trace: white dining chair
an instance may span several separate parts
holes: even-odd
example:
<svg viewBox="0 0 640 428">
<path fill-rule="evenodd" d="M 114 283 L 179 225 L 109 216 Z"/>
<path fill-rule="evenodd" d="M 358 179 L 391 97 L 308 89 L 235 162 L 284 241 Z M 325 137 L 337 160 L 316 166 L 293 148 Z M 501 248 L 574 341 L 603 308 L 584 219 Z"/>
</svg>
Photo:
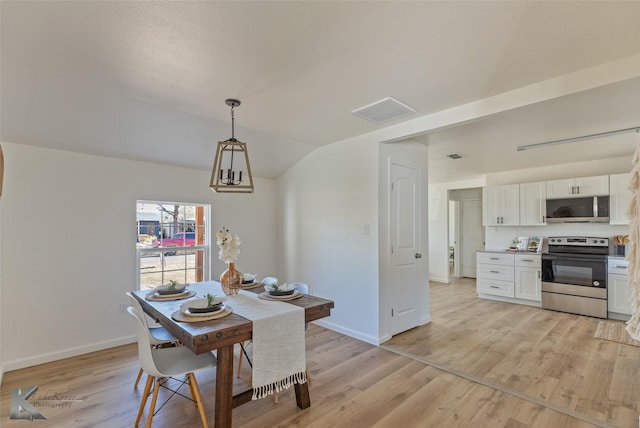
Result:
<svg viewBox="0 0 640 428">
<path fill-rule="evenodd" d="M 148 413 L 146 428 L 151 427 L 160 386 L 169 389 L 164 385 L 163 380 L 177 376 L 186 376 L 192 398 L 198 409 L 204 428 L 208 428 L 208 425 L 198 385 L 194 374 L 197 370 L 216 367 L 216 358 L 212 353 L 196 354 L 186 347 L 152 348 L 151 343 L 151 336 L 144 322 L 144 313 L 139 312 L 135 307 L 131 306 L 126 309 L 136 321 L 138 341 L 138 353 L 141 366 L 147 374 L 147 379 L 134 427 L 138 427 L 141 418 L 149 395 L 153 386 L 153 394 Z"/>
<path fill-rule="evenodd" d="M 178 339 L 176 338 L 163 327 L 161 326 L 149 326 L 146 315 L 143 315 L 142 320 L 150 334 L 150 340 L 151 346 L 155 348 L 170 345 L 177 346 L 180 344 Z M 130 305 L 134 307 L 139 313 L 144 314 L 144 312 L 140 304 L 131 292 L 127 292 L 126 294 L 130 301 Z M 142 367 L 140 368 L 134 384 L 134 388 L 137 388 L 139 382 L 143 373 Z"/>
</svg>

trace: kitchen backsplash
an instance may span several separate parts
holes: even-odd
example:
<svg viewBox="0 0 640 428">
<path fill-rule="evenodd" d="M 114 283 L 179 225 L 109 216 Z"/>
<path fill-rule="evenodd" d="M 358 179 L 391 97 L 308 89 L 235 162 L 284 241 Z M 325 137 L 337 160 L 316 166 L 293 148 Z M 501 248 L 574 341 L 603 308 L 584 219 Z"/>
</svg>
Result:
<svg viewBox="0 0 640 428">
<path fill-rule="evenodd" d="M 594 223 L 563 223 L 537 227 L 519 227 L 521 226 L 507 227 L 503 226 L 497 227 L 485 227 L 485 248 L 488 250 L 501 250 L 509 248 L 515 238 L 522 236 L 541 236 L 544 238 L 542 252 L 546 251 L 547 239 L 550 236 L 584 236 L 603 237 L 610 238 L 612 247 L 613 237 L 616 235 L 624 235 L 629 234 L 629 226 L 623 226 Z"/>
</svg>

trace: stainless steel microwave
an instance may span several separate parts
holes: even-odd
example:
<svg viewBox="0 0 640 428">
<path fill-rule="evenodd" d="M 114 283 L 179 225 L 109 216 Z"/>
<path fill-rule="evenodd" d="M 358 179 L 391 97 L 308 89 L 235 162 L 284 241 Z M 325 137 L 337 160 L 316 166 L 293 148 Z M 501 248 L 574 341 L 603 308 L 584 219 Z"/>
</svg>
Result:
<svg viewBox="0 0 640 428">
<path fill-rule="evenodd" d="M 547 199 L 546 204 L 546 219 L 547 223 L 573 222 L 609 222 L 609 196 L 594 196 L 590 197 L 569 198 L 557 199 Z"/>
</svg>

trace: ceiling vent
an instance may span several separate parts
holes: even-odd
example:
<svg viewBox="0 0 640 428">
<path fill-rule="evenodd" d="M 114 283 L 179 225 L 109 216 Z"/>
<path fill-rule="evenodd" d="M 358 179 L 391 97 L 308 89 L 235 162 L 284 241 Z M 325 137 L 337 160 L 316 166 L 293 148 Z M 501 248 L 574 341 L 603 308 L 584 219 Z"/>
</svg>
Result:
<svg viewBox="0 0 640 428">
<path fill-rule="evenodd" d="M 449 158 L 456 160 L 454 159 L 461 159 L 463 156 L 457 153 L 454 153 L 447 155 Z"/>
<path fill-rule="evenodd" d="M 391 97 L 388 97 L 371 104 L 352 111 L 351 113 L 355 115 L 376 123 L 381 123 L 392 120 L 409 113 L 414 113 L 416 110 L 408 106 Z"/>
</svg>

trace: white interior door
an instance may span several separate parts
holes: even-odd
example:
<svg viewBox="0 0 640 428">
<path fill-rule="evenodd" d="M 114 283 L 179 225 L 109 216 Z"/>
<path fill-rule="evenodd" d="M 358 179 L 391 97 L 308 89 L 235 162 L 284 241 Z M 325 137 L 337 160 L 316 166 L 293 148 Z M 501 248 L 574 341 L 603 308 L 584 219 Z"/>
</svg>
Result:
<svg viewBox="0 0 640 428">
<path fill-rule="evenodd" d="M 419 294 L 420 268 L 422 257 L 420 245 L 420 221 L 421 215 L 420 170 L 411 167 L 392 163 L 391 168 L 391 193 L 390 197 L 391 207 L 390 219 L 391 267 L 392 313 L 390 327 L 392 335 L 418 326 L 420 321 L 420 306 L 417 298 Z"/>
<path fill-rule="evenodd" d="M 482 224 L 482 200 L 468 200 L 466 199 L 461 201 L 462 218 L 461 231 L 461 242 L 459 246 L 461 253 L 461 271 L 463 277 L 476 278 L 476 252 L 484 250 L 484 228 Z"/>
</svg>

